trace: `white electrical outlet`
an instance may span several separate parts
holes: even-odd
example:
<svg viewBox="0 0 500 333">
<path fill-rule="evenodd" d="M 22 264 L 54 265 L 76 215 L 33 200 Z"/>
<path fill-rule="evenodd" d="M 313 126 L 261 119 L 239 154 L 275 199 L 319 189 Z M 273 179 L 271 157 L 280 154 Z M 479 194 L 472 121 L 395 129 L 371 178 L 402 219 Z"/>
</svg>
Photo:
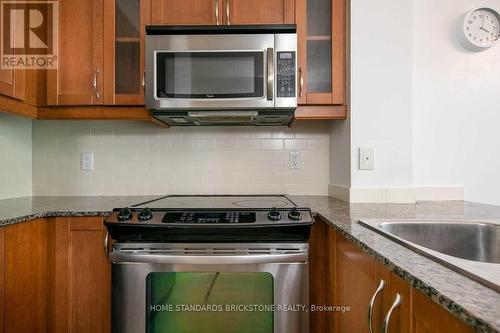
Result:
<svg viewBox="0 0 500 333">
<path fill-rule="evenodd" d="M 82 153 L 81 154 L 81 169 L 82 171 L 86 171 L 93 170 L 94 166 L 94 156 L 92 152 L 84 152 Z"/>
<path fill-rule="evenodd" d="M 364 148 L 359 148 L 359 169 L 362 170 L 374 170 L 375 160 L 375 153 L 373 148 L 367 147 L 362 147 Z"/>
<path fill-rule="evenodd" d="M 290 152 L 289 153 L 289 168 L 292 169 L 300 169 L 301 167 L 301 161 L 300 152 L 296 151 L 292 151 Z"/>
</svg>

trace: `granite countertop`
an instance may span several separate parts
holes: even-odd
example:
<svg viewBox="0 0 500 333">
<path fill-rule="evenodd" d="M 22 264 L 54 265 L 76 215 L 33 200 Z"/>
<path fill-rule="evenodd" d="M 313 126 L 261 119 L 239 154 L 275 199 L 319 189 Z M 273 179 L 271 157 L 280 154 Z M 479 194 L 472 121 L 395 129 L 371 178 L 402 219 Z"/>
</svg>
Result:
<svg viewBox="0 0 500 333">
<path fill-rule="evenodd" d="M 350 204 L 323 196 L 290 196 L 299 205 L 308 206 L 337 230 L 414 287 L 430 297 L 434 301 L 473 327 L 479 332 L 500 332 L 500 293 L 486 287 L 371 230 L 357 223 L 360 219 L 446 219 L 463 220 L 467 219 L 500 221 L 500 207 L 466 202 L 425 202 L 414 204 Z M 107 216 L 113 208 L 128 206 L 150 200 L 158 196 L 120 196 L 118 197 L 31 197 L 0 200 L 0 226 L 7 225 L 44 217 L 65 216 Z"/>
</svg>

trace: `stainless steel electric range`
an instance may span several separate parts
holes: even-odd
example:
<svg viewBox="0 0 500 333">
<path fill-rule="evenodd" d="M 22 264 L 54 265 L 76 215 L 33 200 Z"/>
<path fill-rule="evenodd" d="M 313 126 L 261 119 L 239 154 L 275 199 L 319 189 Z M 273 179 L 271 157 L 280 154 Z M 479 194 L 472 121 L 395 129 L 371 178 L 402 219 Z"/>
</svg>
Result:
<svg viewBox="0 0 500 333">
<path fill-rule="evenodd" d="M 260 196 L 168 196 L 125 208 L 115 209 L 105 222 L 109 235 L 106 239 L 106 250 L 112 265 L 112 332 L 117 333 L 157 332 L 236 333 L 308 333 L 308 238 L 313 219 L 310 208 L 297 206 L 289 197 L 281 195 L 264 195 Z"/>
</svg>

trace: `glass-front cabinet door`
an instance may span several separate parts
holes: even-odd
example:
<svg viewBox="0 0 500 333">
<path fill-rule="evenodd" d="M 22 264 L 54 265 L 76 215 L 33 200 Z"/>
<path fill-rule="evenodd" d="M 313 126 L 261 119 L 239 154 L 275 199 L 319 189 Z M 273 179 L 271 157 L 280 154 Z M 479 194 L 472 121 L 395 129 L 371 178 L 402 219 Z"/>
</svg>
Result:
<svg viewBox="0 0 500 333">
<path fill-rule="evenodd" d="M 114 23 L 106 26 L 114 30 L 114 45 L 110 45 L 114 48 L 114 72 L 112 86 L 114 99 L 112 104 L 125 105 L 144 105 L 144 49 L 145 27 L 150 21 L 150 0 L 113 0 L 108 6 L 114 13 Z M 109 50 L 105 49 L 104 52 L 113 52 L 110 46 Z"/>
<path fill-rule="evenodd" d="M 299 103 L 304 105 L 311 104 L 345 104 L 345 82 L 345 37 L 344 33 L 345 17 L 345 0 L 297 0 L 297 27 L 298 31 L 299 73 Z"/>
</svg>

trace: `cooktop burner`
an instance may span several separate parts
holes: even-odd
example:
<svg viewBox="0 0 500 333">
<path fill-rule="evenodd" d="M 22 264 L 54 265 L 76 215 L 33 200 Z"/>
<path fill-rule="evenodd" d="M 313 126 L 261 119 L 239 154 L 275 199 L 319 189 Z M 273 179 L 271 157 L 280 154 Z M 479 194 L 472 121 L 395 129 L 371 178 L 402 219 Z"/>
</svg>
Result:
<svg viewBox="0 0 500 333">
<path fill-rule="evenodd" d="M 251 195 L 239 196 L 224 195 L 216 196 L 205 196 L 201 195 L 197 196 L 189 196 L 173 195 L 160 198 L 133 206 L 133 208 L 143 208 L 147 207 L 153 209 L 179 208 L 202 209 L 226 209 L 245 208 L 266 209 L 270 209 L 274 207 L 281 208 L 291 208 L 296 206 L 289 198 L 284 195 L 263 195 L 255 196 Z"/>
<path fill-rule="evenodd" d="M 116 208 L 113 212 L 105 221 L 109 233 L 114 238 L 131 241 L 139 240 L 166 241 L 229 241 L 238 240 L 255 241 L 288 240 L 292 241 L 301 240 L 308 236 L 310 227 L 313 222 L 313 218 L 309 208 L 297 206 L 291 199 L 284 195 L 238 195 L 202 196 L 172 195 L 137 204 L 130 207 Z"/>
</svg>

